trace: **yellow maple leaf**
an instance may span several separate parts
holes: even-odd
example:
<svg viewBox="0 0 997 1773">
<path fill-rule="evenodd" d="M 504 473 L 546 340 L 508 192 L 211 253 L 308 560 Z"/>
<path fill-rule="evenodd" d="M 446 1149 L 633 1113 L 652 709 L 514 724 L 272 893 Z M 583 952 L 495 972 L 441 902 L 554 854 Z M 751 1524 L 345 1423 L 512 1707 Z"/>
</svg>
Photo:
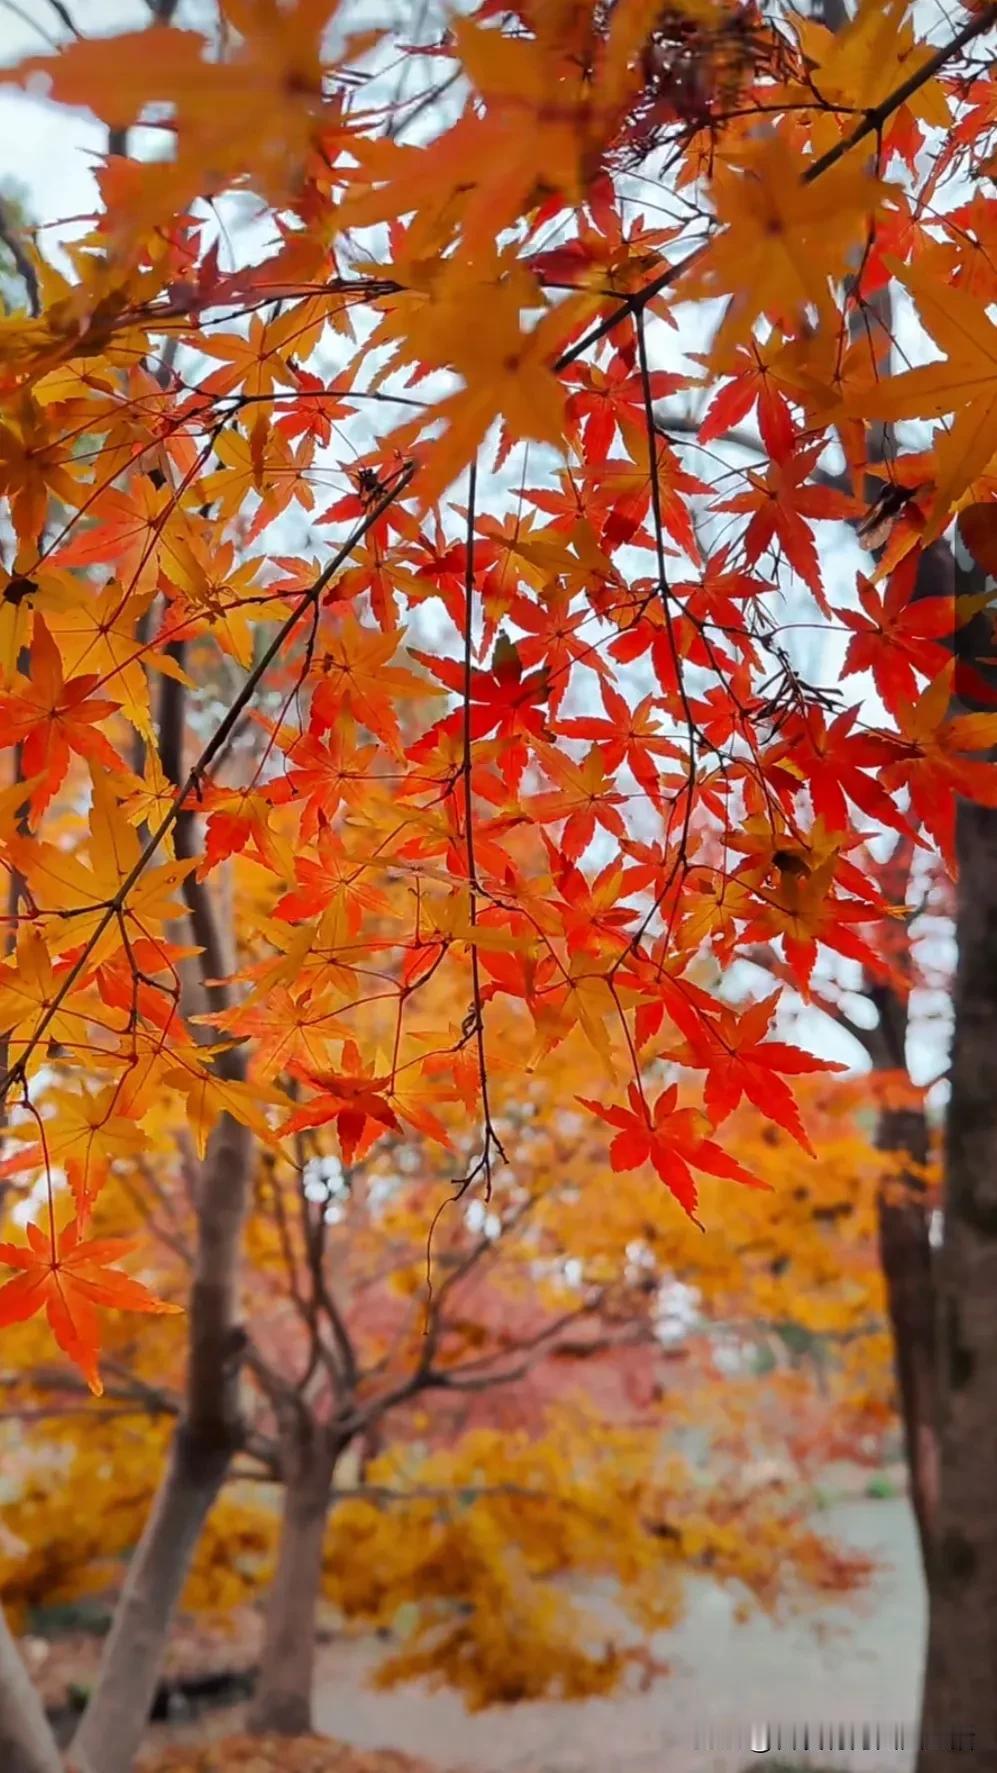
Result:
<svg viewBox="0 0 997 1773">
<path fill-rule="evenodd" d="M 811 85 L 799 88 L 799 99 L 812 104 L 815 89 L 829 109 L 839 105 L 860 114 L 875 108 L 932 57 L 933 47 L 928 43 L 916 41 L 909 0 L 862 0 L 853 18 L 835 33 L 816 21 L 800 16 L 794 18 L 794 33 L 814 70 Z M 907 101 L 912 114 L 931 125 L 945 130 L 951 122 L 949 105 L 937 80 L 926 80 Z"/>
<path fill-rule="evenodd" d="M 896 276 L 914 296 L 922 324 L 945 355 L 940 361 L 920 366 L 884 380 L 845 401 L 848 415 L 892 423 L 900 420 L 954 417 L 951 426 L 936 433 L 934 451 L 937 472 L 933 510 L 921 539 L 923 546 L 940 535 L 960 494 L 986 469 L 997 451 L 997 329 L 978 300 L 950 284 L 935 281 L 919 267 L 892 266 Z"/>
<path fill-rule="evenodd" d="M 88 107 L 113 127 L 126 128 L 137 122 L 149 104 L 170 103 L 175 109 L 176 150 L 172 163 L 152 166 L 152 180 L 170 210 L 186 207 L 185 192 L 206 194 L 247 173 L 275 205 L 295 194 L 310 146 L 320 128 L 331 131 L 341 120 L 342 104 L 325 96 L 323 75 L 331 70 L 321 54 L 325 30 L 336 9 L 336 0 L 297 0 L 293 7 L 276 6 L 271 0 L 223 0 L 225 24 L 221 54 L 207 55 L 208 43 L 202 32 L 161 24 L 114 36 L 112 54 L 104 37 L 80 38 L 61 47 L 57 55 L 29 57 L 0 78 L 25 85 L 48 81 L 51 97 L 62 104 Z M 365 53 L 381 33 L 369 30 L 341 45 L 343 61 Z M 144 166 L 142 182 L 128 193 L 132 210 L 150 220 L 144 202 L 136 202 L 147 182 Z"/>
<path fill-rule="evenodd" d="M 414 489 L 422 501 L 432 504 L 471 460 L 493 422 L 501 417 L 512 439 L 541 441 L 558 450 L 563 449 L 565 392 L 550 366 L 580 316 L 591 313 L 590 297 L 570 298 L 554 308 L 548 306 L 534 275 L 510 254 L 469 264 L 461 258 L 446 261 L 424 302 L 400 315 L 399 359 L 454 371 L 463 379 L 463 387 L 437 404 L 431 416 L 446 423 L 444 434 L 426 447 Z M 394 434 L 395 445 L 406 450 L 419 427 L 407 425 Z M 526 315 L 542 310 L 536 324 L 525 324 Z"/>
<path fill-rule="evenodd" d="M 118 1085 L 113 1083 L 96 1091 L 55 1089 L 48 1091 L 46 1100 L 55 1110 L 44 1118 L 44 1135 L 40 1139 L 34 1119 L 8 1129 L 12 1138 L 27 1141 L 27 1148 L 0 1166 L 0 1174 L 11 1174 L 32 1167 L 48 1170 L 51 1165 L 65 1165 L 80 1217 L 86 1217 L 107 1175 L 108 1167 L 113 1160 L 133 1157 L 144 1149 L 148 1139 L 136 1121 L 118 1112 Z"/>
<path fill-rule="evenodd" d="M 720 365 L 733 345 L 747 338 L 759 316 L 795 324 L 803 310 L 812 303 L 828 328 L 836 333 L 839 317 L 830 297 L 830 283 L 856 269 L 867 238 L 869 213 L 884 202 L 888 189 L 860 160 L 845 159 L 808 184 L 801 176 L 800 160 L 783 138 L 773 135 L 727 154 L 718 166 L 711 193 L 720 230 L 681 286 L 682 298 L 705 299 L 728 295 L 733 298 L 715 340 L 712 358 Z"/>
<path fill-rule="evenodd" d="M 59 980 L 53 969 L 47 945 L 38 931 L 30 925 L 19 934 L 16 953 L 0 967 L 0 1027 L 7 1044 L 7 1062 L 10 1067 L 17 1064 L 39 1021 L 56 996 Z M 71 993 L 47 1026 L 47 1040 L 72 1049 L 86 1038 L 87 1017 L 73 1006 L 74 999 Z M 41 1064 L 46 1054 L 39 1048 L 33 1056 L 35 1066 Z"/>
<path fill-rule="evenodd" d="M 106 778 L 97 772 L 92 778 L 93 794 L 90 812 L 90 865 L 52 844 L 18 835 L 8 840 L 8 851 L 14 866 L 25 876 L 39 909 L 39 927 L 51 953 L 58 954 L 93 941 L 90 959 L 94 966 L 110 957 L 123 944 L 129 923 L 137 934 L 148 935 L 149 927 L 181 916 L 183 909 L 174 896 L 178 885 L 196 864 L 194 859 L 147 867 L 124 897 L 121 917 L 108 916 L 108 906 L 122 897 L 122 888 L 140 858 L 141 848 L 137 833 L 128 822 Z"/>
<path fill-rule="evenodd" d="M 154 738 L 146 666 L 189 685 L 189 680 L 170 654 L 145 645 L 136 637 L 136 622 L 153 601 L 154 592 L 129 593 L 114 579 L 96 593 L 69 574 L 53 573 L 41 586 L 37 604 L 45 613 L 48 628 L 57 643 L 66 679 L 82 673 L 98 675 L 101 693 L 112 695 L 128 719 L 147 740 Z"/>
<path fill-rule="evenodd" d="M 162 1080 L 185 1097 L 187 1120 L 192 1132 L 199 1157 L 204 1158 L 209 1136 L 221 1115 L 226 1113 L 249 1129 L 262 1141 L 271 1146 L 279 1143 L 266 1117 L 263 1104 L 268 1102 L 288 1108 L 292 1105 L 286 1095 L 271 1086 L 264 1088 L 258 1081 L 251 1086 L 234 1079 L 227 1079 L 191 1064 L 166 1072 Z"/>
</svg>

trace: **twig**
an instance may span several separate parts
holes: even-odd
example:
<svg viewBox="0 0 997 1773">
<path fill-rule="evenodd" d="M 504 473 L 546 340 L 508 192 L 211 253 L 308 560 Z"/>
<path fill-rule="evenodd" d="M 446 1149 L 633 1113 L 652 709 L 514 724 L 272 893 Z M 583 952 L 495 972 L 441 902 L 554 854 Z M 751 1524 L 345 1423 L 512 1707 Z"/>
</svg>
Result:
<svg viewBox="0 0 997 1773">
<path fill-rule="evenodd" d="M 82 34 L 76 25 L 64 0 L 48 0 L 49 5 L 72 36 L 80 39 Z"/>
</svg>

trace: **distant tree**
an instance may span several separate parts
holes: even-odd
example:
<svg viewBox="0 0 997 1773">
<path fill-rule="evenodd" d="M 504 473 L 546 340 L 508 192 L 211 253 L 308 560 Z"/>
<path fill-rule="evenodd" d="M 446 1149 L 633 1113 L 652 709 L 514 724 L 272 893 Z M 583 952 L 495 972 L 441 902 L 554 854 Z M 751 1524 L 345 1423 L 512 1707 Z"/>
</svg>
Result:
<svg viewBox="0 0 997 1773">
<path fill-rule="evenodd" d="M 282 1521 L 246 1487 L 233 1489 L 208 1517 L 184 1598 L 195 1611 L 244 1604 L 273 1574 L 254 1723 L 266 1731 L 309 1729 L 316 1604 L 321 1588 L 347 1615 L 389 1627 L 403 1605 L 414 1612 L 416 1637 L 387 1664 L 393 1679 L 418 1671 L 460 1686 L 474 1704 L 539 1693 L 604 1691 L 648 1660 L 643 1635 L 680 1615 L 684 1577 L 699 1571 L 737 1586 L 750 1604 L 788 1608 L 861 1583 L 868 1568 L 808 1526 L 805 1500 L 823 1464 L 840 1456 L 877 1463 L 892 1422 L 888 1352 L 875 1238 L 876 1161 L 852 1084 L 815 1083 L 806 1104 L 821 1156 L 800 1175 L 794 1140 L 747 1109 L 730 1122 L 729 1153 L 768 1174 L 776 1200 L 749 1190 L 705 1235 L 675 1212 L 655 1179 L 618 1188 L 599 1127 L 572 1101 L 596 1078 L 584 1041 L 568 1039 L 557 1076 L 522 1081 L 510 1065 L 492 1077 L 495 1131 L 521 1152 L 516 1171 L 497 1173 L 490 1203 L 468 1193 L 444 1204 L 427 1250 L 428 1225 L 446 1192 L 447 1152 L 432 1135 L 445 1133 L 466 1163 L 473 1137 L 460 1104 L 443 1105 L 431 1130 L 390 1135 L 347 1163 L 333 1128 L 301 1129 L 290 1157 L 265 1152 L 255 1175 L 247 1235 L 247 1394 L 240 1474 L 282 1484 Z M 94 1421 L 67 1390 L 34 1322 L 11 1336 L 5 1415 L 47 1421 L 21 1454 L 24 1477 L 6 1515 L 12 1545 L 0 1577 L 8 1610 L 115 1591 L 117 1566 L 137 1537 L 151 1485 L 150 1444 L 160 1446 L 182 1401 L 176 1319 L 134 1337 L 123 1320 L 105 1355 L 107 1396 Z M 181 1293 L 191 1223 L 174 1132 L 149 1164 L 119 1160 L 96 1212 L 142 1213 L 152 1170 L 157 1205 L 144 1233 L 158 1237 L 157 1291 Z M 614 1648 L 562 1586 L 565 1578 L 611 1577 L 635 1636 Z M 688 1304 L 669 1334 L 665 1319 L 677 1287 Z M 90 1499 L 84 1528 L 75 1501 L 82 1489 Z M 516 1015 L 501 1010 L 514 1047 Z"/>
</svg>

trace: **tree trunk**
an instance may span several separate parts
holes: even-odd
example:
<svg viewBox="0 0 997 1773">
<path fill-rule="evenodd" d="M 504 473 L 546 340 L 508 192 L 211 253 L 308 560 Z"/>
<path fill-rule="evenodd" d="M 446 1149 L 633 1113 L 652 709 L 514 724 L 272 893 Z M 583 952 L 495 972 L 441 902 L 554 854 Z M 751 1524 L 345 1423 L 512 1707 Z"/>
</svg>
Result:
<svg viewBox="0 0 997 1773">
<path fill-rule="evenodd" d="M 930 1581 L 939 1485 L 937 1335 L 933 1263 L 923 1179 L 913 1171 L 901 1179 L 899 1188 L 882 1187 L 878 1203 L 879 1254 L 885 1280 L 911 1501 L 914 1509 L 926 1581 Z M 915 1108 L 882 1111 L 877 1141 L 881 1150 L 911 1157 L 912 1164 L 924 1165 L 928 1152 L 928 1133 L 923 1111 Z"/>
<path fill-rule="evenodd" d="M 248 1725 L 253 1732 L 298 1735 L 311 1733 L 317 1607 L 321 1583 L 323 1544 L 331 1501 L 334 1470 L 344 1444 L 311 1423 L 296 1425 L 286 1438 L 284 1454 L 284 1501 L 276 1572 L 268 1599 L 259 1681 Z"/>
<path fill-rule="evenodd" d="M 18 1648 L 0 1607 L 0 1765 L 6 1773 L 62 1773 L 62 1760 L 36 1691 L 22 1660 Z"/>
<path fill-rule="evenodd" d="M 941 1393 L 940 1484 L 922 1723 L 924 1741 L 917 1773 L 946 1773 L 965 1764 L 966 1749 L 951 1747 L 953 1737 L 974 1735 L 980 1765 L 997 1766 L 997 1411 L 997 811 L 961 802 L 958 807 L 958 958 L 954 997 L 955 1026 L 948 1116 L 943 1245 L 937 1264 L 939 1363 Z"/>
<path fill-rule="evenodd" d="M 91 1700 L 72 1744 L 73 1765 L 85 1773 L 129 1773 L 152 1705 L 171 1621 L 203 1522 L 221 1487 L 243 1431 L 239 1399 L 239 1377 L 245 1338 L 239 1319 L 238 1276 L 241 1232 L 250 1181 L 253 1143 L 247 1128 L 223 1115 L 212 1136 L 202 1173 L 198 1220 L 198 1253 L 190 1304 L 190 1346 L 184 1414 L 176 1429 L 165 1476 L 128 1571 Z M 230 1074 L 236 1070 L 237 1055 L 227 1054 Z"/>
</svg>

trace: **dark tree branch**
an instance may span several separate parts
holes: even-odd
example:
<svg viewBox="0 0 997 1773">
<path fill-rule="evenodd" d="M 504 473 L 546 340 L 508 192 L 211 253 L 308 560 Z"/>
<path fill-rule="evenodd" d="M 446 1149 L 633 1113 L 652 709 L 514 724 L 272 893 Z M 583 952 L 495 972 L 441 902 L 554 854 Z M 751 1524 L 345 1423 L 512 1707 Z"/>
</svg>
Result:
<svg viewBox="0 0 997 1773">
<path fill-rule="evenodd" d="M 36 270 L 19 237 L 21 231 L 6 202 L 0 195 L 0 240 L 10 253 L 15 268 L 25 287 L 29 311 L 33 317 L 37 317 L 41 310 L 40 289 Z"/>
</svg>

